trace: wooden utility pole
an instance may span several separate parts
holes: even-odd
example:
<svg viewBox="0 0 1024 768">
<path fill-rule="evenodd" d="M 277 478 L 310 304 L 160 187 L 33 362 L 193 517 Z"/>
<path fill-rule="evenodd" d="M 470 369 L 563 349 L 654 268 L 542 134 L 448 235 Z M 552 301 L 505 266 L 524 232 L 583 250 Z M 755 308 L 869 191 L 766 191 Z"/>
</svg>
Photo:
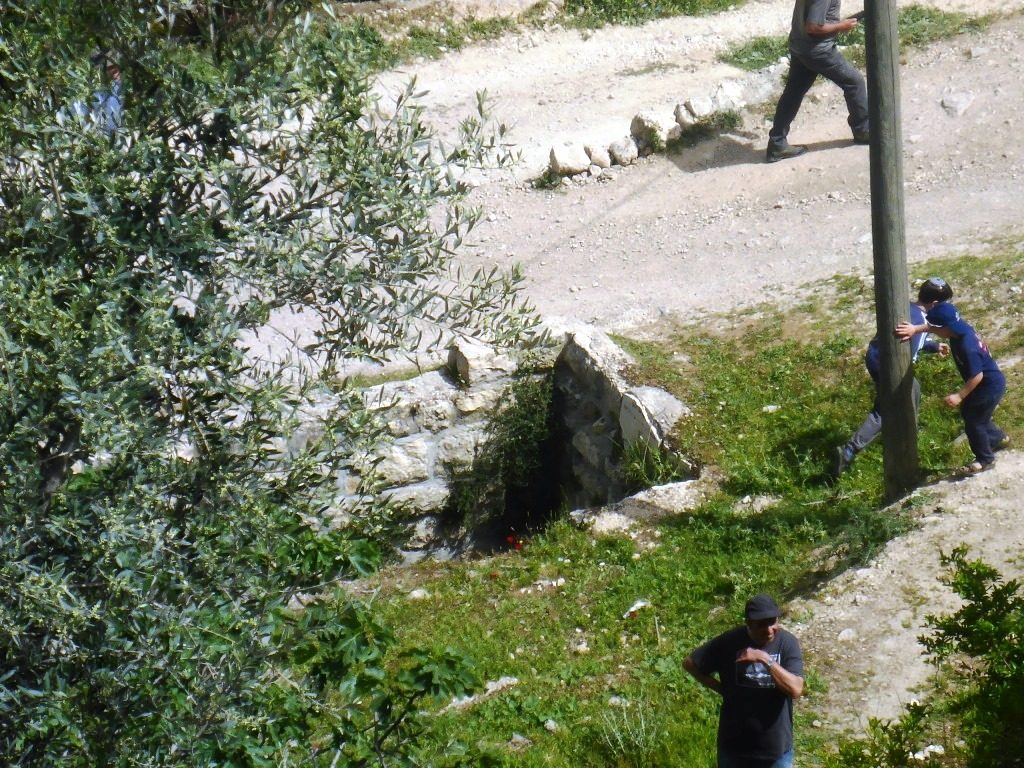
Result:
<svg viewBox="0 0 1024 768">
<path fill-rule="evenodd" d="M 885 488 L 886 498 L 895 499 L 916 484 L 919 471 L 916 418 L 913 396 L 913 371 L 908 344 L 899 342 L 894 336 L 895 325 L 906 318 L 909 303 L 904 214 L 897 8 L 895 0 L 867 0 L 866 26 L 868 98 L 871 129 L 870 152 L 870 179 L 877 332 L 880 344 L 881 370 L 878 392 L 882 424 Z"/>
</svg>

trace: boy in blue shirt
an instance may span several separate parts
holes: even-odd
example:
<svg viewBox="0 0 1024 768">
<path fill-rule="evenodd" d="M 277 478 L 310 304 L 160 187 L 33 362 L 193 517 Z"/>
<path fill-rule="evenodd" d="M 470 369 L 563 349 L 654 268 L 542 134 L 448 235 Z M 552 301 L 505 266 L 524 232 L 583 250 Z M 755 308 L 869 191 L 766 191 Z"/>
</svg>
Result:
<svg viewBox="0 0 1024 768">
<path fill-rule="evenodd" d="M 877 387 L 881 371 L 881 358 L 877 336 L 871 340 L 865 355 L 865 365 L 876 387 L 876 395 L 872 409 L 852 437 L 843 446 L 836 447 L 832 467 L 832 476 L 837 478 L 850 466 L 857 454 L 870 444 L 881 433 L 882 423 L 877 394 Z M 916 303 L 911 303 L 908 308 L 911 324 L 918 330 L 910 337 L 912 358 L 915 362 L 921 350 L 946 355 L 950 349 L 947 345 L 927 340 L 928 327 L 925 321 L 925 313 L 940 302 L 948 301 L 953 295 L 952 288 L 941 278 L 933 277 L 924 281 L 920 286 Z M 915 377 L 913 384 L 914 408 L 918 408 L 921 394 L 919 383 Z"/>
<path fill-rule="evenodd" d="M 1005 391 L 1005 378 L 982 340 L 972 326 L 962 320 L 955 306 L 948 303 L 940 303 L 927 312 L 924 330 L 949 340 L 953 357 L 964 383 L 959 390 L 946 396 L 943 401 L 950 407 L 960 407 L 965 433 L 976 460 L 963 468 L 964 473 L 971 474 L 990 469 L 995 461 L 994 452 L 1008 444 L 1009 438 L 993 421 L 994 412 Z M 904 321 L 897 326 L 895 334 L 906 341 L 923 328 Z"/>
</svg>

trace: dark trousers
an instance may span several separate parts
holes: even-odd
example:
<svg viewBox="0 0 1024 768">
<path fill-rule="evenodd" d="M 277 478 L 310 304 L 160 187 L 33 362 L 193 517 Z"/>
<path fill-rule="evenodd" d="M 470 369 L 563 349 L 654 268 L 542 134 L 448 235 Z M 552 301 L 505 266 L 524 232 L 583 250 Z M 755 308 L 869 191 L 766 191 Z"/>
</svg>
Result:
<svg viewBox="0 0 1024 768">
<path fill-rule="evenodd" d="M 849 114 L 848 122 L 854 134 L 868 134 L 869 124 L 866 83 L 863 76 L 843 57 L 835 44 L 824 51 L 810 56 L 790 52 L 791 63 L 786 84 L 776 108 L 773 125 L 769 133 L 769 144 L 778 147 L 786 146 L 791 125 L 798 112 L 804 97 L 819 74 L 835 83 L 843 90 Z"/>
<path fill-rule="evenodd" d="M 964 428 L 970 447 L 978 462 L 984 465 L 991 463 L 995 459 L 993 447 L 1005 437 L 1005 433 L 994 424 L 993 419 L 994 412 L 1004 392 L 1004 388 L 998 387 L 972 392 L 961 404 L 961 413 L 964 423 Z"/>
</svg>

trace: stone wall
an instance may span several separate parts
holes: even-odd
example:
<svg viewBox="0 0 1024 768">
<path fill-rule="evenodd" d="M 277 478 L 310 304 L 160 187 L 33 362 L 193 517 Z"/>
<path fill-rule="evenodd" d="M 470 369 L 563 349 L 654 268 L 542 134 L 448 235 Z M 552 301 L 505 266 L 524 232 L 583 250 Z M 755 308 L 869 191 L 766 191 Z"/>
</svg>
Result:
<svg viewBox="0 0 1024 768">
<path fill-rule="evenodd" d="M 385 422 L 390 441 L 368 460 L 382 479 L 385 495 L 400 504 L 407 518 L 409 535 L 404 554 L 414 560 L 428 552 L 441 556 L 451 552 L 452 542 L 445 543 L 441 534 L 442 513 L 448 503 L 453 472 L 469 470 L 485 440 L 489 420 L 506 399 L 512 379 L 523 363 L 520 359 L 481 345 L 459 343 L 450 348 L 446 366 L 409 380 L 384 383 L 363 390 L 364 401 Z M 560 471 L 538 481 L 560 484 L 563 497 L 573 509 L 617 502 L 626 492 L 621 465 L 624 446 L 640 439 L 657 448 L 678 419 L 689 412 L 683 404 L 660 389 L 631 386 L 620 374 L 631 359 L 605 335 L 590 327 L 578 325 L 555 335 L 561 341 L 539 358 L 531 356 L 528 371 L 538 376 L 553 375 L 555 390 L 552 406 L 560 440 Z M 345 509 L 356 491 L 359 479 L 353 474 L 338 479 L 342 495 L 338 509 Z M 343 525 L 343 512 L 332 522 Z"/>
</svg>

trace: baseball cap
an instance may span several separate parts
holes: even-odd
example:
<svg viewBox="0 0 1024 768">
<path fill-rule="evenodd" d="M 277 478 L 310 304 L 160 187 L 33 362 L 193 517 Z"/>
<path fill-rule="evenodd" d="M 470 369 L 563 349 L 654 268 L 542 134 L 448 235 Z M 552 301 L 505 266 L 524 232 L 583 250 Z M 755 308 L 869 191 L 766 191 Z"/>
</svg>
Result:
<svg viewBox="0 0 1024 768">
<path fill-rule="evenodd" d="M 955 306 L 947 302 L 941 302 L 926 313 L 926 320 L 929 326 L 945 328 L 958 336 L 962 336 L 970 331 L 970 325 L 961 319 L 960 315 Z"/>
<path fill-rule="evenodd" d="M 951 299 L 953 295 L 953 291 L 950 285 L 943 279 L 939 277 L 930 277 L 920 284 L 918 295 L 918 300 L 922 303 L 929 303 L 933 301 L 947 301 Z"/>
<path fill-rule="evenodd" d="M 766 594 L 758 594 L 748 600 L 745 606 L 744 617 L 748 620 L 758 620 L 777 617 L 781 615 L 781 611 L 772 597 Z"/>
</svg>

